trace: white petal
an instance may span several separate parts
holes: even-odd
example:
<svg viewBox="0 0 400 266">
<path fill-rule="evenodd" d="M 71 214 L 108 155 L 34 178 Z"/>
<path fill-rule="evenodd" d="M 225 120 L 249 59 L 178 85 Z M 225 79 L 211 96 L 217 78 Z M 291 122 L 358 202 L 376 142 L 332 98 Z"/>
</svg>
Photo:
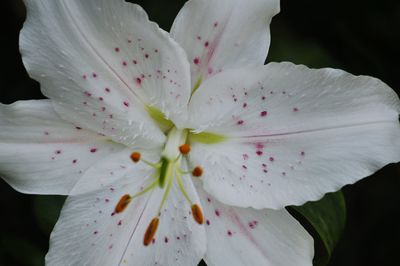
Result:
<svg viewBox="0 0 400 266">
<path fill-rule="evenodd" d="M 193 128 L 233 136 L 226 141 L 215 145 L 193 144 L 190 156 L 193 165 L 203 165 L 205 189 L 224 203 L 242 207 L 267 208 L 279 209 L 288 205 L 300 205 L 307 201 L 320 199 L 324 193 L 335 191 L 373 173 L 387 164 L 400 161 L 400 128 L 398 120 L 399 106 L 399 99 L 392 90 L 380 81 L 369 77 L 356 77 L 342 71 L 329 69 L 315 70 L 284 63 L 286 64 L 271 64 L 258 70 L 250 70 L 234 71 L 216 76 L 204 84 L 204 88 L 194 95 L 190 106 L 192 114 Z"/>
<path fill-rule="evenodd" d="M 54 111 L 49 100 L 40 100 L 38 101 L 24 101 L 15 103 L 11 105 L 0 105 L 0 175 L 12 186 L 17 190 L 25 193 L 46 194 L 67 194 L 86 170 L 93 164 L 102 158 L 106 158 L 111 154 L 120 150 L 121 146 L 108 140 L 104 137 L 82 129 L 68 122 L 63 121 Z"/>
<path fill-rule="evenodd" d="M 233 207 L 222 204 L 200 188 L 198 189 L 205 211 L 207 242 L 207 251 L 205 259 L 208 266 L 217 265 L 261 265 L 268 266 L 307 265 L 311 266 L 314 252 L 313 239 L 307 232 L 285 209 L 281 210 L 258 210 Z"/>
<path fill-rule="evenodd" d="M 154 170 L 142 163 L 134 164 L 129 162 L 129 151 L 123 151 L 118 156 L 91 169 L 76 186 L 64 207 L 59 220 L 51 236 L 50 249 L 46 259 L 47 265 L 156 265 L 196 265 L 205 254 L 205 234 L 204 227 L 197 224 L 190 215 L 190 207 L 174 184 L 162 210 L 160 221 L 154 243 L 146 247 L 143 243 L 144 234 L 150 222 L 157 214 L 163 195 L 163 191 L 157 187 L 153 190 L 133 200 L 123 212 L 118 214 L 113 214 L 116 205 L 122 196 L 126 194 L 133 194 L 143 189 L 153 180 Z M 98 190 L 82 194 L 82 187 L 86 187 L 90 182 L 97 183 Z M 193 185 L 190 185 L 191 196 L 194 192 Z M 107 183 L 107 178 L 112 180 Z"/>
<path fill-rule="evenodd" d="M 192 81 L 192 86 L 201 76 L 203 80 L 212 75 L 223 70 L 240 66 L 253 65 L 263 65 L 267 56 L 270 40 L 269 24 L 273 16 L 279 12 L 279 0 L 191 0 L 187 2 L 178 15 L 171 30 L 171 34 L 184 48 L 191 63 Z"/>
<path fill-rule="evenodd" d="M 41 83 L 43 93 L 54 101 L 56 111 L 64 118 L 80 125 L 105 134 L 117 141 L 131 146 L 137 139 L 145 146 L 160 146 L 166 138 L 150 118 L 144 107 L 150 105 L 158 108 L 173 119 L 178 114 L 186 112 L 186 106 L 190 91 L 189 66 L 184 51 L 163 31 L 155 23 L 149 22 L 147 15 L 140 7 L 121 0 L 90 0 L 80 1 L 26 0 L 28 17 L 21 34 L 20 44 L 24 63 L 30 75 Z"/>
</svg>

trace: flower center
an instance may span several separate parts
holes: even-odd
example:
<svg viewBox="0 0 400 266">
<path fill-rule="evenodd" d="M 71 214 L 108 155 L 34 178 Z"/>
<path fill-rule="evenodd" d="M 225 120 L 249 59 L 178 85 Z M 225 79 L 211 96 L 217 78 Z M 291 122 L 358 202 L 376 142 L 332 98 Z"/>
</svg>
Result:
<svg viewBox="0 0 400 266">
<path fill-rule="evenodd" d="M 141 191 L 133 195 L 126 194 L 121 197 L 115 208 L 115 213 L 117 214 L 123 212 L 128 206 L 132 200 L 150 191 L 158 186 L 165 191 L 155 217 L 150 222 L 144 236 L 143 244 L 147 246 L 151 243 L 156 233 L 161 216 L 161 210 L 167 199 L 174 180 L 176 181 L 183 196 L 189 203 L 191 207 L 191 212 L 194 220 L 201 225 L 204 220 L 202 211 L 199 205 L 193 202 L 186 191 L 183 184 L 181 177 L 186 174 L 191 174 L 196 177 L 200 177 L 204 170 L 199 166 L 195 167 L 192 171 L 186 172 L 181 169 L 181 165 L 182 157 L 187 155 L 191 150 L 190 146 L 187 142 L 188 136 L 188 130 L 186 129 L 181 130 L 174 127 L 171 128 L 168 133 L 167 141 L 162 152 L 160 161 L 156 163 L 149 162 L 141 158 L 141 154 L 138 152 L 133 152 L 130 157 L 134 163 L 138 163 L 141 161 L 145 163 L 156 170 L 156 178 L 152 183 Z"/>
</svg>

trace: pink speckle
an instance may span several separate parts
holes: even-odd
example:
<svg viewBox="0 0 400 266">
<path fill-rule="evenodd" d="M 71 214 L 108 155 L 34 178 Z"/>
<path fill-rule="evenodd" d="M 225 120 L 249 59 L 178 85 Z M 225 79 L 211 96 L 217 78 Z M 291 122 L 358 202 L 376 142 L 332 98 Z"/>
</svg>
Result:
<svg viewBox="0 0 400 266">
<path fill-rule="evenodd" d="M 194 64 L 198 65 L 200 63 L 200 59 L 199 58 L 195 58 L 193 61 Z"/>
<path fill-rule="evenodd" d="M 76 130 L 82 130 L 82 128 L 80 127 L 75 127 Z"/>
<path fill-rule="evenodd" d="M 83 75 L 82 78 L 86 80 L 87 79 L 87 75 Z"/>
<path fill-rule="evenodd" d="M 122 64 L 123 66 L 127 66 L 127 62 L 125 61 L 123 61 Z"/>
<path fill-rule="evenodd" d="M 237 120 L 237 125 L 243 125 L 244 123 L 244 121 L 243 120 L 239 120 L 238 122 Z"/>
<path fill-rule="evenodd" d="M 113 247 L 112 243 L 111 246 L 110 244 L 108 248 L 111 250 Z"/>
<path fill-rule="evenodd" d="M 215 210 L 215 215 L 219 217 L 220 215 L 220 211 L 219 210 Z"/>
<path fill-rule="evenodd" d="M 154 52 L 157 53 L 160 51 L 157 49 L 155 49 Z"/>
<path fill-rule="evenodd" d="M 86 91 L 84 91 L 84 95 L 88 97 L 91 97 L 92 95 L 90 92 Z"/>
<path fill-rule="evenodd" d="M 94 231 L 93 234 L 96 235 L 98 234 L 98 231 Z"/>
<path fill-rule="evenodd" d="M 145 56 L 146 59 L 149 58 L 149 54 L 146 53 Z"/>
<path fill-rule="evenodd" d="M 261 97 L 262 100 L 266 100 L 266 97 L 264 96 Z"/>
<path fill-rule="evenodd" d="M 293 112 L 298 112 L 300 110 L 296 107 L 294 107 L 293 110 Z"/>
<path fill-rule="evenodd" d="M 175 238 L 178 240 L 180 240 L 180 237 L 178 236 Z"/>
<path fill-rule="evenodd" d="M 207 40 L 204 44 L 205 47 L 208 47 L 209 46 L 209 42 Z"/>
<path fill-rule="evenodd" d="M 245 161 L 249 159 L 249 155 L 248 154 L 244 154 L 242 155 L 243 159 L 244 161 L 245 159 Z"/>
<path fill-rule="evenodd" d="M 247 168 L 247 166 L 246 165 L 242 165 L 242 168 L 246 170 Z"/>
<path fill-rule="evenodd" d="M 122 224 L 122 220 L 119 220 L 118 224 L 116 225 L 121 226 Z"/>
<path fill-rule="evenodd" d="M 215 22 L 214 24 L 214 28 L 218 27 L 218 22 Z"/>
<path fill-rule="evenodd" d="M 228 229 L 227 234 L 228 236 L 232 236 L 232 232 L 229 230 Z"/>
<path fill-rule="evenodd" d="M 45 135 L 49 135 L 49 132 L 45 131 L 44 134 Z"/>
<path fill-rule="evenodd" d="M 56 150 L 55 153 L 57 154 L 61 154 L 62 152 L 62 150 Z"/>
<path fill-rule="evenodd" d="M 137 65 L 136 64 L 138 63 L 137 60 L 132 60 L 133 64 Z"/>
<path fill-rule="evenodd" d="M 106 111 L 106 107 L 102 107 L 101 109 L 103 112 Z"/>
<path fill-rule="evenodd" d="M 248 223 L 248 224 L 251 229 L 255 229 L 258 223 L 258 221 L 254 220 L 256 221 L 252 221 Z"/>
<path fill-rule="evenodd" d="M 168 237 L 165 237 L 164 240 L 165 243 L 168 243 L 169 241 Z"/>
<path fill-rule="evenodd" d="M 247 107 L 247 103 L 243 103 L 243 106 L 241 107 L 246 108 Z"/>
<path fill-rule="evenodd" d="M 255 152 L 257 153 L 256 154 L 259 156 L 263 155 L 263 152 L 259 150 Z"/>
<path fill-rule="evenodd" d="M 97 74 L 96 73 L 92 73 L 93 78 L 96 78 L 97 76 Z"/>
<path fill-rule="evenodd" d="M 269 157 L 269 161 L 273 162 L 274 160 L 275 162 L 275 158 L 273 157 Z"/>
<path fill-rule="evenodd" d="M 120 52 L 120 50 L 117 46 L 114 50 L 116 52 Z"/>
<path fill-rule="evenodd" d="M 74 164 L 78 163 L 77 162 L 77 159 L 75 159 L 71 162 Z"/>
<path fill-rule="evenodd" d="M 206 223 L 209 227 L 210 223 L 210 220 L 206 220 Z"/>
<path fill-rule="evenodd" d="M 125 101 L 123 102 L 124 106 L 129 107 L 129 102 Z"/>
<path fill-rule="evenodd" d="M 263 117 L 267 116 L 268 112 L 266 111 L 262 111 L 260 114 L 261 117 Z"/>
<path fill-rule="evenodd" d="M 111 202 L 110 201 L 110 200 L 106 198 L 105 201 L 107 203 Z"/>
<path fill-rule="evenodd" d="M 286 176 L 286 172 L 282 172 L 282 175 L 285 176 Z"/>
<path fill-rule="evenodd" d="M 305 152 L 303 151 L 301 151 L 300 154 L 301 156 L 305 156 Z"/>
<path fill-rule="evenodd" d="M 206 201 L 211 202 L 211 199 L 209 198 L 206 199 L 208 200 Z"/>
<path fill-rule="evenodd" d="M 197 36 L 197 40 L 201 40 L 202 39 L 201 36 Z"/>
<path fill-rule="evenodd" d="M 98 99 L 99 101 L 103 101 L 105 99 L 103 97 L 99 97 Z"/>
<path fill-rule="evenodd" d="M 110 89 L 109 88 L 105 88 L 105 91 L 108 93 L 110 93 Z"/>
<path fill-rule="evenodd" d="M 214 68 L 209 67 L 208 70 L 208 74 L 212 74 L 214 72 L 213 69 Z"/>
<path fill-rule="evenodd" d="M 92 148 L 91 147 L 90 152 L 93 153 L 97 152 L 97 148 Z"/>
<path fill-rule="evenodd" d="M 135 79 L 135 81 L 137 85 L 141 85 L 142 83 L 142 79 L 138 77 L 138 78 Z"/>
</svg>

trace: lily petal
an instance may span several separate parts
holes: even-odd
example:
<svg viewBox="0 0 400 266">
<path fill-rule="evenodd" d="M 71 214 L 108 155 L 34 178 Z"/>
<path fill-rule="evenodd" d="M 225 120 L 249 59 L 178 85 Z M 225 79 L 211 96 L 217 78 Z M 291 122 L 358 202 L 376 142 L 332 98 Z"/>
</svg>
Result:
<svg viewBox="0 0 400 266">
<path fill-rule="evenodd" d="M 227 135 L 226 141 L 213 145 L 193 143 L 190 157 L 192 165 L 201 165 L 204 169 L 203 179 L 206 190 L 224 203 L 241 207 L 268 208 L 279 209 L 288 205 L 301 205 L 307 201 L 320 199 L 325 193 L 335 191 L 373 173 L 387 164 L 400 161 L 400 126 L 398 121 L 399 107 L 399 98 L 387 85 L 376 79 L 363 76 L 357 77 L 342 71 L 330 69 L 313 70 L 308 68 L 287 63 L 268 65 L 258 69 L 236 70 L 220 74 L 205 82 L 204 87 L 194 94 L 190 107 L 192 123 L 191 127 L 197 130 Z M 210 116 L 201 111 L 205 109 L 216 116 Z"/>
<path fill-rule="evenodd" d="M 251 65 L 263 65 L 267 56 L 270 43 L 270 37 L 269 24 L 273 16 L 279 12 L 279 0 L 190 0 L 183 7 L 175 20 L 171 30 L 171 35 L 185 50 L 191 63 L 192 83 L 192 87 L 199 79 L 203 80 L 223 70 Z"/>
<path fill-rule="evenodd" d="M 188 99 L 190 94 L 189 67 L 184 51 L 163 31 L 154 23 L 149 21 L 146 13 L 140 7 L 121 0 L 56 1 L 50 0 L 25 0 L 28 16 L 20 36 L 20 45 L 24 63 L 30 75 L 41 83 L 43 93 L 53 101 L 56 110 L 63 118 L 81 126 L 109 136 L 114 140 L 132 147 L 137 139 L 144 147 L 161 146 L 165 137 L 146 111 L 149 106 L 156 108 L 172 119 L 178 114 L 185 113 Z"/>
<path fill-rule="evenodd" d="M 46 194 L 68 194 L 78 180 L 92 164 L 122 149 L 121 145 L 112 142 L 103 136 L 82 129 L 62 120 L 53 109 L 50 100 L 40 100 L 36 101 L 25 101 L 17 102 L 11 105 L 0 105 L 0 175 L 14 188 L 23 193 Z"/>
<path fill-rule="evenodd" d="M 50 249 L 45 261 L 49 265 L 151 265 L 159 264 L 172 265 L 196 265 L 205 254 L 205 233 L 204 228 L 196 223 L 189 215 L 190 207 L 180 194 L 176 184 L 172 186 L 170 193 L 162 210 L 154 241 L 148 246 L 143 246 L 143 241 L 146 230 L 152 219 L 157 216 L 158 210 L 164 191 L 157 187 L 142 196 L 133 199 L 123 212 L 115 214 L 115 206 L 124 194 L 133 194 L 142 190 L 154 180 L 154 170 L 143 163 L 133 164 L 129 158 L 130 150 L 125 150 L 116 155 L 113 159 L 100 163 L 84 176 L 71 193 L 65 204 L 60 217 L 51 236 Z M 85 189 L 90 183 L 99 189 L 89 192 Z M 112 179 L 108 184 L 103 182 L 108 179 Z M 195 193 L 192 187 L 190 191 Z"/>
<path fill-rule="evenodd" d="M 205 258 L 207 265 L 262 265 L 266 266 L 307 265 L 311 266 L 314 253 L 313 239 L 308 233 L 285 209 L 279 210 L 258 210 L 233 207 L 222 204 L 206 192 L 199 186 L 198 189 L 205 211 L 207 242 L 207 252 Z"/>
</svg>

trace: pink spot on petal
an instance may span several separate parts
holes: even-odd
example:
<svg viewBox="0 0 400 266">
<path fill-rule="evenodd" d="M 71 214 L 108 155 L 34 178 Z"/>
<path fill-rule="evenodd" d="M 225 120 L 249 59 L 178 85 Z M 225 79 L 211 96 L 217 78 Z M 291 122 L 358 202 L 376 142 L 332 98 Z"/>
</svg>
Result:
<svg viewBox="0 0 400 266">
<path fill-rule="evenodd" d="M 232 236 L 232 232 L 229 230 L 228 229 L 227 234 L 228 236 Z"/>
<path fill-rule="evenodd" d="M 92 148 L 91 147 L 90 152 L 93 153 L 97 152 L 97 148 Z"/>
<path fill-rule="evenodd" d="M 75 159 L 71 162 L 74 164 L 78 163 L 77 162 L 77 159 Z"/>
<path fill-rule="evenodd" d="M 122 103 L 127 107 L 129 107 L 129 102 L 125 101 Z"/>
<path fill-rule="evenodd" d="M 135 79 L 136 84 L 140 86 L 142 83 L 142 79 L 138 77 L 138 78 Z"/>
<path fill-rule="evenodd" d="M 260 114 L 261 117 L 263 117 L 267 116 L 268 112 L 266 111 L 262 111 Z"/>
<path fill-rule="evenodd" d="M 274 157 L 269 157 L 269 161 L 273 162 L 275 160 Z"/>
<path fill-rule="evenodd" d="M 239 120 L 238 122 L 237 120 L 237 125 L 243 125 L 244 123 L 244 121 L 243 120 Z"/>
<path fill-rule="evenodd" d="M 199 58 L 195 58 L 193 61 L 194 64 L 198 65 L 200 63 L 200 59 Z"/>
<path fill-rule="evenodd" d="M 204 44 L 205 47 L 208 47 L 209 46 L 209 42 L 207 40 Z"/>
<path fill-rule="evenodd" d="M 261 151 L 256 151 L 256 153 L 259 157 L 260 156 L 264 153 Z"/>
<path fill-rule="evenodd" d="M 210 220 L 206 220 L 206 223 L 209 227 L 210 223 Z"/>
<path fill-rule="evenodd" d="M 220 211 L 219 210 L 215 210 L 215 214 L 216 216 L 220 216 Z"/>
<path fill-rule="evenodd" d="M 293 110 L 293 112 L 298 112 L 300 110 L 296 107 L 294 107 Z"/>
<path fill-rule="evenodd" d="M 120 50 L 117 46 L 114 50 L 116 52 L 120 52 Z"/>
</svg>

